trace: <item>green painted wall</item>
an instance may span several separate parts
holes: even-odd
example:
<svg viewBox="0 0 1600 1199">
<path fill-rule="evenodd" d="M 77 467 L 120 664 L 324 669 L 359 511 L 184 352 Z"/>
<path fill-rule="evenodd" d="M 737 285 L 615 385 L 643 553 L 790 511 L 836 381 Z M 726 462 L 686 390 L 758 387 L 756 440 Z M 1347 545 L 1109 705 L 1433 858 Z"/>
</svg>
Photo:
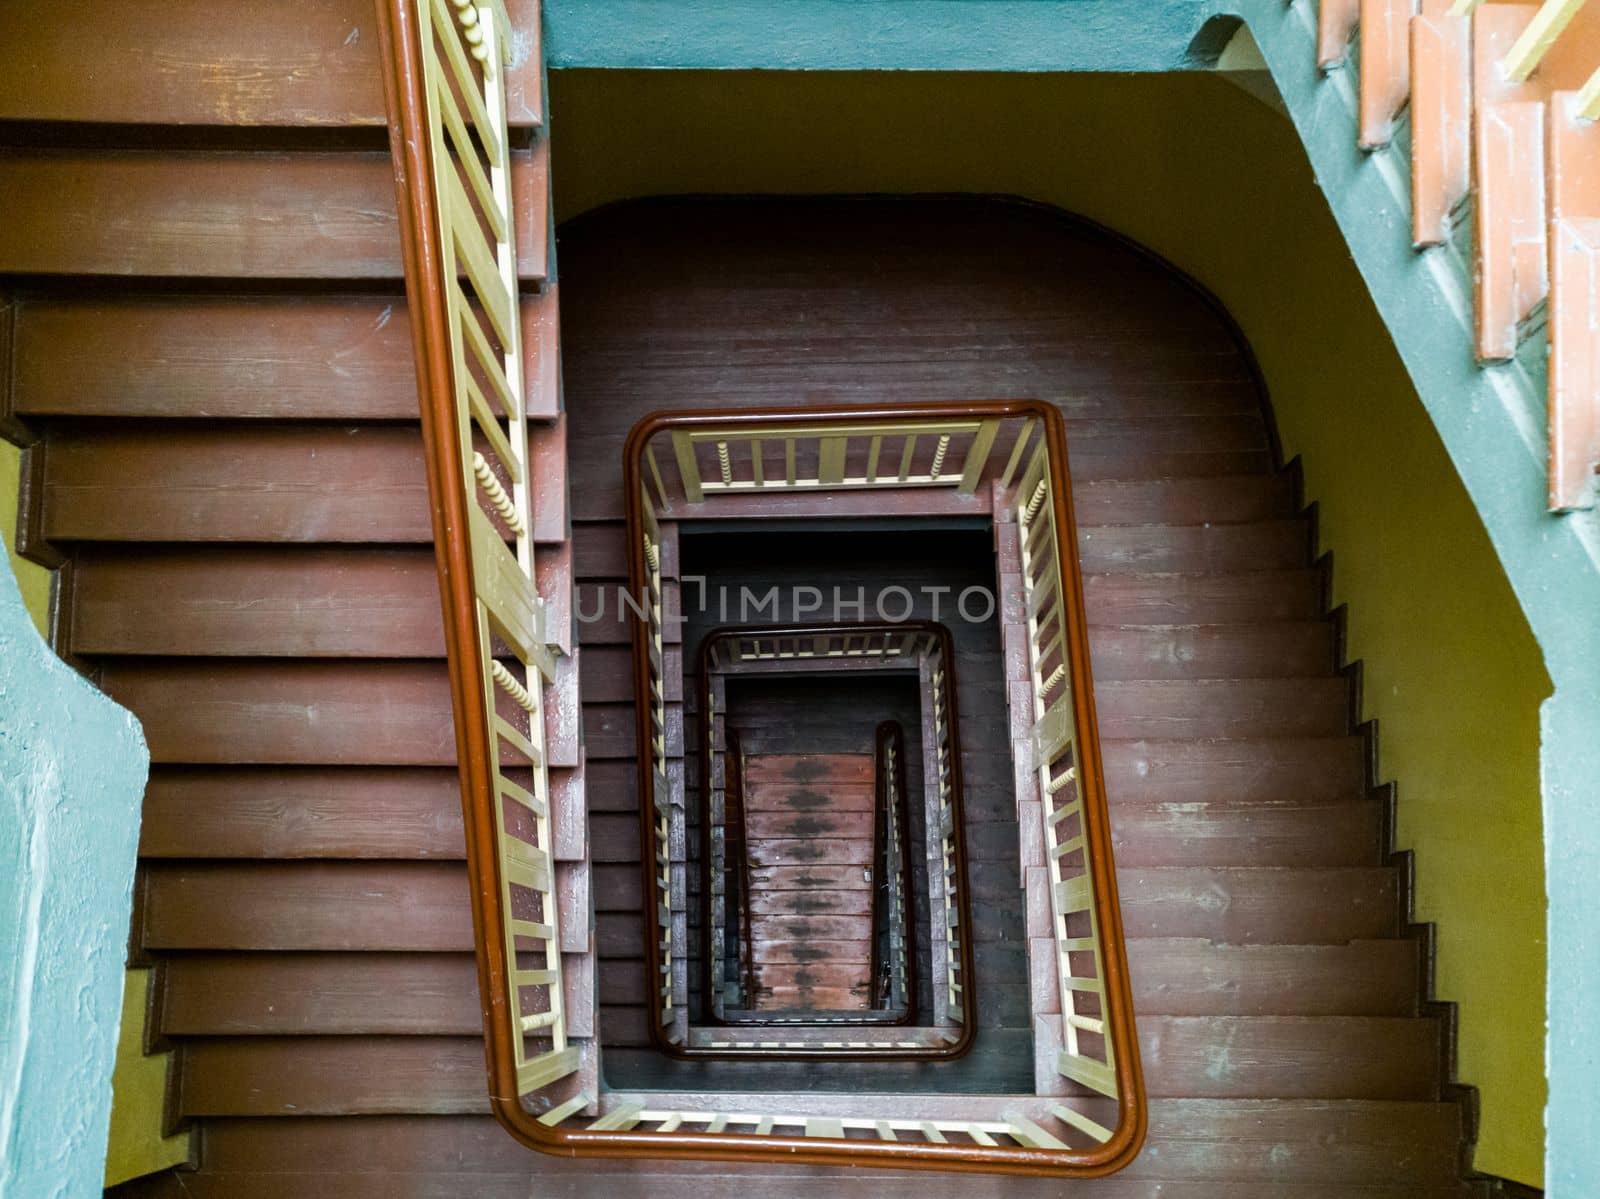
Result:
<svg viewBox="0 0 1600 1199">
<path fill-rule="evenodd" d="M 652 194 L 966 191 L 1013 194 L 1062 206 L 1128 234 L 1198 278 L 1229 307 L 1253 344 L 1268 380 L 1286 453 L 1303 455 L 1308 498 L 1319 502 L 1324 548 L 1335 551 L 1336 602 L 1349 604 L 1350 655 L 1366 662 L 1366 715 L 1380 719 L 1383 776 L 1399 780 L 1399 844 L 1417 850 L 1417 918 L 1439 922 L 1437 995 L 1461 1004 L 1460 1077 L 1483 1091 L 1477 1168 L 1537 1186 L 1543 1155 L 1544 885 L 1539 782 L 1539 703 L 1551 690 L 1539 652 L 1471 502 L 1413 390 L 1287 122 L 1239 88 L 1206 74 L 1122 75 L 898 74 L 575 70 L 551 72 L 557 218 L 566 219 L 605 202 Z"/>
<path fill-rule="evenodd" d="M 145 1054 L 144 1043 L 152 970 L 132 968 L 126 972 L 120 1030 L 112 1081 L 113 1093 L 104 1182 L 109 1186 L 183 1163 L 190 1157 L 190 1136 L 186 1133 L 163 1137 L 162 1132 L 167 1083 L 172 1054 Z"/>
<path fill-rule="evenodd" d="M 17 447 L 0 439 L 0 535 L 27 612 L 42 636 L 48 638 L 48 616 L 51 587 L 50 572 L 17 556 L 14 548 L 17 525 L 21 454 Z"/>
</svg>

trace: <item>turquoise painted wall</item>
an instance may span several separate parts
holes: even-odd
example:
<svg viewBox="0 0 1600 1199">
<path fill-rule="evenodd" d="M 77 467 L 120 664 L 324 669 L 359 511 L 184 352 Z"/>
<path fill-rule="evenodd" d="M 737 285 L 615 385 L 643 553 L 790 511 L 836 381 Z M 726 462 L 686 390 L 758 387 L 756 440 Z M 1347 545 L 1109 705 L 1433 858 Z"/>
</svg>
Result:
<svg viewBox="0 0 1600 1199">
<path fill-rule="evenodd" d="M 59 660 L 40 636 L 5 555 L 0 555 L 0 1013 L 0 1195 L 22 1199 L 77 1199 L 101 1193 L 112 1095 L 111 1082 L 119 1028 L 141 799 L 149 758 L 138 723 Z"/>
</svg>

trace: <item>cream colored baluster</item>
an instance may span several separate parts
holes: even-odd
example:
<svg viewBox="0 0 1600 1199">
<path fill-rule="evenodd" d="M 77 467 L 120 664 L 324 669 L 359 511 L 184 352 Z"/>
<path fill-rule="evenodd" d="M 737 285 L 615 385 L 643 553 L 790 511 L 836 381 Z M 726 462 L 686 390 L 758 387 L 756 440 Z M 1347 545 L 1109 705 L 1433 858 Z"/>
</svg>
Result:
<svg viewBox="0 0 1600 1199">
<path fill-rule="evenodd" d="M 673 445 L 686 500 L 690 503 L 700 503 L 703 498 L 702 480 L 695 454 L 694 443 L 690 434 L 686 431 L 674 430 L 672 434 Z"/>
</svg>

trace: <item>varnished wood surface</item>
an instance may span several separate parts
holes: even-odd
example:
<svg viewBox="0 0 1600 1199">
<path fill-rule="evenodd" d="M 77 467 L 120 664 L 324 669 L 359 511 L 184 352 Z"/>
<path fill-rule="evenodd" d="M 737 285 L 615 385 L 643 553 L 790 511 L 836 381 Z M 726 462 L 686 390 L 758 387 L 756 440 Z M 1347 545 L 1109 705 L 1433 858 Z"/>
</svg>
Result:
<svg viewBox="0 0 1600 1199">
<path fill-rule="evenodd" d="M 146 151 L 111 149 L 44 149 L 0 148 L 0 189 L 11 205 L 10 219 L 0 226 L 0 271 L 30 274 L 186 278 L 396 280 L 403 278 L 390 156 L 385 152 Z M 513 185 L 517 193 L 519 275 L 534 282 L 546 276 L 548 154 L 520 151 L 513 160 Z"/>
<path fill-rule="evenodd" d="M 757 946 L 774 940 L 811 945 L 813 950 L 796 962 L 757 957 L 753 967 L 754 994 L 745 1006 L 756 1009 L 861 1010 L 870 1005 L 872 947 L 874 822 L 874 762 L 870 754 L 764 753 L 746 757 L 743 778 L 751 934 Z M 847 940 L 792 935 L 792 926 L 833 916 L 866 919 L 863 936 Z M 726 719 L 738 727 L 741 711 L 731 701 Z M 806 741 L 800 727 L 794 748 L 799 751 Z"/>
<path fill-rule="evenodd" d="M 200 0 L 120 0 L 112 7 L 89 0 L 70 0 L 30 12 L 20 5 L 0 8 L 0 43 L 7 47 L 8 69 L 0 79 L 0 119 L 215 126 L 383 126 L 385 118 L 373 8 L 359 0 L 318 0 L 298 6 L 248 5 L 231 12 Z M 508 71 L 508 117 L 514 125 L 538 124 L 542 115 L 540 24 L 531 0 L 510 0 L 506 9 L 526 37 Z M 92 46 L 94 70 L 84 70 L 84 54 Z"/>
</svg>

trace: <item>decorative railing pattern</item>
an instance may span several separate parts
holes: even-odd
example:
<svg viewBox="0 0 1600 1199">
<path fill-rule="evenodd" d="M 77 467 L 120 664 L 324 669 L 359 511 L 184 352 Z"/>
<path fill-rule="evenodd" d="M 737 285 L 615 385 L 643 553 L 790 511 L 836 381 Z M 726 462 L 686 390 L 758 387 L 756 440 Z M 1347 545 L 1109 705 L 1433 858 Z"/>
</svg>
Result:
<svg viewBox="0 0 1600 1199">
<path fill-rule="evenodd" d="M 974 494 L 984 476 L 1000 424 L 999 420 L 964 417 L 952 414 L 929 420 L 893 418 L 844 426 L 805 420 L 672 429 L 670 439 L 678 496 L 689 505 L 720 495 L 872 488 L 951 488 L 962 494 Z M 644 450 L 649 475 L 663 508 L 670 502 L 656 446 Z"/>
<path fill-rule="evenodd" d="M 699 672 L 702 719 L 703 832 L 705 925 L 711 950 L 704 974 L 714 1016 L 729 1025 L 760 1024 L 762 1029 L 704 1031 L 693 1026 L 680 1053 L 696 1055 L 955 1057 L 970 1047 L 971 1023 L 973 999 L 967 992 L 973 966 L 963 933 L 968 921 L 956 712 L 953 693 L 946 684 L 953 655 L 948 629 L 929 621 L 893 624 L 759 626 L 711 631 L 702 641 Z M 915 1018 L 914 981 L 915 926 L 909 904 L 908 843 L 903 765 L 897 764 L 898 782 L 887 784 L 899 802 L 889 804 L 895 866 L 892 893 L 898 896 L 898 932 L 891 924 L 891 940 L 901 970 L 897 1005 L 855 1013 L 811 1013 L 799 1018 L 752 1011 L 734 1013 L 717 1001 L 716 949 L 731 906 L 717 876 L 725 870 L 729 838 L 716 836 L 727 820 L 727 766 L 723 763 L 724 677 L 736 673 L 811 673 L 866 668 L 917 672 L 924 699 L 924 728 L 930 731 L 925 822 L 930 830 L 929 898 L 942 929 L 935 937 L 933 958 L 944 988 L 936 993 L 936 1014 L 932 1025 L 894 1029 Z M 869 1030 L 849 1036 L 836 1032 L 799 1037 L 792 1028 L 779 1034 L 777 1026 L 854 1026 Z M 889 739 L 892 723 L 877 732 L 876 748 L 881 769 Z M 879 809 L 883 809 L 885 781 L 879 774 Z M 903 764 L 904 745 L 892 745 Z"/>
<path fill-rule="evenodd" d="M 1075 581 L 1065 575 L 1060 541 L 1065 534 L 1058 526 L 1058 506 L 1046 443 L 1041 440 L 1023 471 L 1016 490 L 1014 513 L 1019 529 L 1033 716 L 1032 746 L 1043 813 L 1045 854 L 1061 1011 L 1063 1046 L 1057 1065 L 1060 1074 L 1113 1099 L 1118 1095 L 1115 1042 L 1107 1033 L 1107 1000 L 1103 932 L 1096 897 L 1094 840 L 1109 840 L 1103 809 L 1085 803 L 1081 677 L 1073 658 L 1087 649 L 1077 641 L 1068 603 Z"/>
<path fill-rule="evenodd" d="M 492 1092 L 509 1102 L 532 1097 L 575 1075 L 581 1060 L 567 1033 L 545 743 L 544 687 L 554 676 L 554 661 L 545 637 L 545 608 L 534 584 L 530 464 L 525 412 L 504 66 L 511 29 L 499 0 L 395 0 L 380 5 L 411 313 L 460 758 Z M 594 1101 L 557 1089 L 535 1102 Z"/>
<path fill-rule="evenodd" d="M 654 930 L 655 953 L 651 984 L 655 1001 L 651 1005 L 662 1037 L 670 1044 L 682 1043 L 687 1013 L 675 992 L 676 965 L 680 949 L 673 934 L 672 873 L 671 851 L 674 814 L 674 794 L 667 763 L 667 731 L 664 588 L 662 573 L 662 534 L 648 495 L 641 498 L 644 619 L 642 629 L 650 681 L 646 708 L 639 713 L 642 731 L 649 748 L 641 758 L 641 767 L 647 766 L 648 802 L 644 810 L 649 829 L 645 867 L 649 882 L 647 922 Z"/>
</svg>

